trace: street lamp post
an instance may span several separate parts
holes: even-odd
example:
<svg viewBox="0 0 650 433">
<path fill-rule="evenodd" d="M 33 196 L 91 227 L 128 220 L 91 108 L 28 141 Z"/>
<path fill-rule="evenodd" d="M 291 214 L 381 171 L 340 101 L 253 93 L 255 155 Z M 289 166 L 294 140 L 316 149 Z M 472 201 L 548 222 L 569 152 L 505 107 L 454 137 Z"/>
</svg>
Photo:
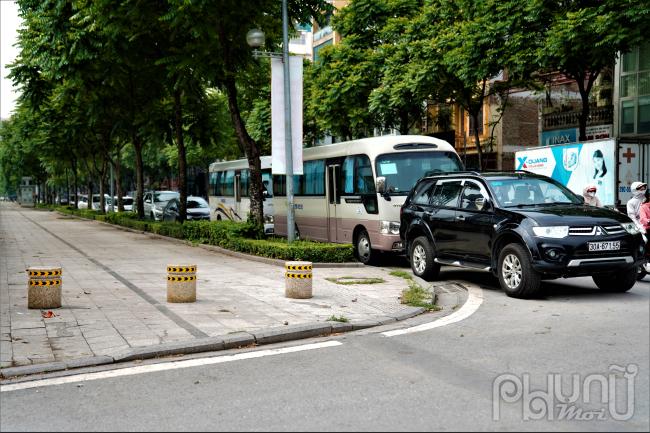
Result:
<svg viewBox="0 0 650 433">
<path fill-rule="evenodd" d="M 291 108 L 290 75 L 290 71 L 288 41 L 288 21 L 287 0 L 282 0 L 283 49 L 281 54 L 268 52 L 261 52 L 257 49 L 264 45 L 264 34 L 261 30 L 257 29 L 252 30 L 247 33 L 247 43 L 254 49 L 254 56 L 281 57 L 283 59 L 284 85 L 284 121 L 286 184 L 287 210 L 287 238 L 289 243 L 295 241 L 295 228 L 293 166 L 292 141 Z"/>
</svg>

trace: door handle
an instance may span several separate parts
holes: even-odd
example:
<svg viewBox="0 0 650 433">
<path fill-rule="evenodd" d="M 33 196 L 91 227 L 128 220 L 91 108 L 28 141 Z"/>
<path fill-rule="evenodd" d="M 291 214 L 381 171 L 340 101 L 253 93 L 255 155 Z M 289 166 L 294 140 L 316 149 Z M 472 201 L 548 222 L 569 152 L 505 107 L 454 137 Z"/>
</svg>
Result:
<svg viewBox="0 0 650 433">
<path fill-rule="evenodd" d="M 457 217 L 456 215 L 456 219 L 460 221 L 464 221 L 465 220 L 465 216 L 461 215 L 458 215 Z"/>
</svg>

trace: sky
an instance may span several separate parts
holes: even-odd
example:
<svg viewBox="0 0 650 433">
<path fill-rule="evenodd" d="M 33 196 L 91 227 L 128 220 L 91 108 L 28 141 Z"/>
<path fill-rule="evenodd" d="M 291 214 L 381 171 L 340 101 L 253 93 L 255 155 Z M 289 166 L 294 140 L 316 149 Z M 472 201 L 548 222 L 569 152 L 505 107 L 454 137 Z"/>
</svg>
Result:
<svg viewBox="0 0 650 433">
<path fill-rule="evenodd" d="M 20 24 L 20 20 L 18 16 L 18 7 L 14 0 L 0 0 L 0 76 L 1 80 L 0 93 L 0 118 L 5 119 L 9 117 L 15 105 L 15 101 L 17 94 L 12 81 L 5 77 L 10 71 L 4 67 L 7 64 L 13 62 L 18 53 L 18 48 L 11 46 L 16 43 L 17 37 L 17 30 Z"/>
</svg>

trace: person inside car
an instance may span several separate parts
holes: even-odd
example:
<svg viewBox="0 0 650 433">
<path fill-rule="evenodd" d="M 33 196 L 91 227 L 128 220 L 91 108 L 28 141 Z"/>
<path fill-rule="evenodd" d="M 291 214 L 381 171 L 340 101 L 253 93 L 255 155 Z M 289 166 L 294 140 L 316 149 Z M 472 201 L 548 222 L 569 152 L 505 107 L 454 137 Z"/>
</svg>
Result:
<svg viewBox="0 0 650 433">
<path fill-rule="evenodd" d="M 597 189 L 596 185 L 587 185 L 583 190 L 583 196 L 585 205 L 597 207 L 603 207 L 601 202 L 596 195 Z"/>
</svg>

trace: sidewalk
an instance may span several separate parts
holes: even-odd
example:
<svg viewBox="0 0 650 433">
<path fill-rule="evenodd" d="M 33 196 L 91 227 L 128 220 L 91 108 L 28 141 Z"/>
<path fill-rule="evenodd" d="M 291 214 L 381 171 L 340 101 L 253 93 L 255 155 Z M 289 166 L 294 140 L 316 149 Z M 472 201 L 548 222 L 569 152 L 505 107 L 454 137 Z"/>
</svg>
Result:
<svg viewBox="0 0 650 433">
<path fill-rule="evenodd" d="M 377 267 L 314 268 L 313 298 L 304 300 L 284 298 L 284 267 L 221 254 L 152 235 L 123 231 L 102 223 L 76 219 L 51 212 L 26 209 L 10 203 L 0 203 L 0 365 L 4 376 L 25 374 L 171 354 L 214 350 L 324 335 L 403 320 L 421 313 L 422 309 L 401 305 L 398 299 L 407 282 L 403 279 L 389 275 L 390 269 Z M 26 268 L 31 266 L 61 266 L 63 270 L 62 308 L 53 310 L 55 317 L 43 318 L 40 311 L 27 309 Z M 185 304 L 166 303 L 166 264 L 197 264 L 197 302 Z M 328 277 L 351 277 L 384 278 L 384 284 L 342 285 L 327 281 Z M 348 323 L 326 321 L 333 315 L 348 318 Z"/>
</svg>

